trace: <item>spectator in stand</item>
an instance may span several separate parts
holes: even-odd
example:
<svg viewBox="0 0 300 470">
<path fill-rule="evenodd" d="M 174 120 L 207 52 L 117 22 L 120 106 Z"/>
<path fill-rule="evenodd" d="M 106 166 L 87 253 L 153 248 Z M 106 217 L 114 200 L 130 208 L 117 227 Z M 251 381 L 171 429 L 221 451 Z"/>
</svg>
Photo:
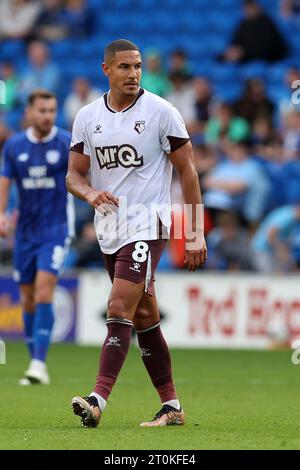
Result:
<svg viewBox="0 0 300 470">
<path fill-rule="evenodd" d="M 212 108 L 212 115 L 207 124 L 205 132 L 205 143 L 214 146 L 223 146 L 223 143 L 229 140 L 236 142 L 249 138 L 250 132 L 250 127 L 248 122 L 243 118 L 234 115 L 231 105 L 223 102 L 219 102 L 214 104 Z"/>
<path fill-rule="evenodd" d="M 94 226 L 93 219 L 94 215 L 90 222 L 85 224 L 82 228 L 79 241 L 74 244 L 73 248 L 76 254 L 74 262 L 74 266 L 79 268 L 95 266 L 93 267 L 103 267 L 102 261 L 99 257 L 99 245 L 95 231 Z"/>
<path fill-rule="evenodd" d="M 0 105 L 0 111 L 6 112 L 12 110 L 17 106 L 18 102 L 19 83 L 19 79 L 15 70 L 14 65 L 10 62 L 5 62 L 0 65 L 0 79 L 5 82 L 5 103 Z"/>
<path fill-rule="evenodd" d="M 249 79 L 246 83 L 246 85 L 243 93 L 239 100 L 234 104 L 234 110 L 237 115 L 244 118 L 252 125 L 255 120 L 260 116 L 264 116 L 271 120 L 273 116 L 274 106 L 270 99 L 266 95 L 264 83 L 261 79 L 255 78 L 253 79 Z"/>
<path fill-rule="evenodd" d="M 192 140 L 197 143 L 202 143 L 204 139 L 203 135 L 205 127 L 209 119 L 210 115 L 210 111 L 212 99 L 212 89 L 210 84 L 206 78 L 200 77 L 195 77 L 192 82 L 194 93 L 194 99 L 195 121 L 189 124 L 189 130 Z"/>
<path fill-rule="evenodd" d="M 296 109 L 292 109 L 283 115 L 283 128 L 282 132 L 283 148 L 283 152 L 285 160 L 291 160 L 300 158 L 300 112 Z"/>
<path fill-rule="evenodd" d="M 162 68 L 160 54 L 155 50 L 151 50 L 145 53 L 146 66 L 142 76 L 141 86 L 147 90 L 160 96 L 164 97 L 171 92 L 171 83 L 166 73 Z"/>
<path fill-rule="evenodd" d="M 279 273 L 292 271 L 296 268 L 292 254 L 292 247 L 293 232 L 299 228 L 300 222 L 300 206 L 294 206 L 283 206 L 273 210 L 263 221 L 256 232 L 251 243 L 251 254 L 253 267 L 260 272 L 266 273 L 279 272 Z"/>
<path fill-rule="evenodd" d="M 44 7 L 36 23 L 35 31 L 38 37 L 45 40 L 56 41 L 61 40 L 67 37 L 86 37 L 90 34 L 92 26 L 92 20 L 90 11 L 86 4 L 86 0 L 44 0 Z"/>
<path fill-rule="evenodd" d="M 300 70 L 295 65 L 287 70 L 285 75 L 283 85 L 282 83 L 281 95 L 278 101 L 277 106 L 278 116 L 277 116 L 279 123 L 284 114 L 293 108 L 300 110 L 299 90 L 300 82 Z M 297 98 L 295 101 L 294 97 Z"/>
<path fill-rule="evenodd" d="M 0 0 L 0 39 L 25 39 L 30 36 L 37 17 L 41 9 L 41 4 L 39 0 Z"/>
<path fill-rule="evenodd" d="M 189 128 L 189 125 L 194 122 L 196 118 L 195 99 L 194 91 L 191 87 L 189 83 L 187 83 L 185 74 L 179 71 L 171 73 L 170 77 L 173 87 L 172 92 L 165 97 L 167 101 L 174 105 L 180 112 L 185 122 L 187 128 Z"/>
<path fill-rule="evenodd" d="M 54 41 L 62 40 L 68 36 L 68 29 L 65 23 L 65 12 L 64 8 L 65 0 L 43 0 L 43 8 L 36 22 L 35 29 L 35 33 L 37 37 L 43 40 Z"/>
<path fill-rule="evenodd" d="M 249 249 L 248 251 L 250 237 L 248 231 L 240 225 L 239 220 L 236 214 L 228 212 L 221 212 L 217 218 L 217 226 L 213 229 L 212 229 L 207 238 L 208 245 L 210 252 L 210 259 L 208 262 L 207 268 L 212 269 L 217 269 L 234 271 L 239 270 L 249 270 L 251 266 L 249 258 Z"/>
<path fill-rule="evenodd" d="M 25 101 L 30 93 L 35 89 L 46 89 L 54 93 L 58 92 L 60 75 L 59 68 L 50 59 L 49 54 L 49 50 L 46 44 L 41 41 L 33 41 L 28 48 L 28 57 L 29 63 L 27 69 L 24 74 L 24 77 L 21 83 L 21 98 Z"/>
<path fill-rule="evenodd" d="M 215 167 L 204 179 L 204 187 L 207 191 L 204 195 L 204 202 L 205 206 L 215 210 L 235 211 L 251 226 L 256 225 L 264 215 L 267 199 L 270 189 L 270 184 L 263 170 L 257 162 L 250 156 L 248 142 L 237 142 L 227 145 L 227 158 L 224 162 L 218 163 Z"/>
<path fill-rule="evenodd" d="M 92 102 L 101 96 L 102 93 L 96 89 L 91 87 L 90 83 L 87 78 L 81 77 L 77 77 L 73 82 L 72 86 L 73 90 L 71 94 L 69 94 L 65 100 L 64 105 L 64 112 L 66 121 L 69 127 L 71 127 L 76 115 L 81 108 L 86 105 Z"/>
<path fill-rule="evenodd" d="M 252 127 L 251 138 L 251 142 L 254 154 L 266 159 L 273 161 L 282 161 L 283 151 L 282 152 L 281 140 L 277 132 L 273 127 L 271 119 L 263 115 L 257 117 L 253 123 Z"/>
<path fill-rule="evenodd" d="M 239 25 L 233 36 L 231 44 L 222 55 L 222 59 L 229 62 L 246 62 L 252 60 L 264 60 L 268 62 L 275 62 L 284 59 L 287 55 L 287 46 L 281 34 L 271 19 L 266 14 L 255 0 L 244 0 L 244 18 Z"/>
<path fill-rule="evenodd" d="M 90 35 L 92 28 L 92 16 L 87 4 L 86 0 L 67 0 L 66 4 L 64 21 L 66 25 L 69 37 L 87 37 Z"/>
<path fill-rule="evenodd" d="M 299 19 L 300 17 L 300 0 L 282 0 L 281 3 L 281 10 L 282 16 L 288 19 Z"/>
<path fill-rule="evenodd" d="M 176 73 L 179 72 L 184 76 L 185 80 L 190 80 L 192 77 L 192 72 L 190 67 L 188 63 L 186 52 L 182 49 L 181 48 L 177 48 L 171 53 L 170 57 L 170 61 L 169 74 L 171 75 L 176 72 Z"/>
</svg>

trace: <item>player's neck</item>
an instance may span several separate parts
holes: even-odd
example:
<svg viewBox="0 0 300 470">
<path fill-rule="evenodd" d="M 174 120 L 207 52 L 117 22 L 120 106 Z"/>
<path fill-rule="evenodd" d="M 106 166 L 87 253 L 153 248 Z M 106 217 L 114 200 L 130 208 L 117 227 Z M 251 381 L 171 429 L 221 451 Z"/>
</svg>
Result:
<svg viewBox="0 0 300 470">
<path fill-rule="evenodd" d="M 108 103 L 111 109 L 112 109 L 117 112 L 121 112 L 127 108 L 132 104 L 134 103 L 138 96 L 139 91 L 135 94 L 137 95 L 129 96 L 122 94 L 118 94 L 118 93 L 111 90 L 110 91 L 108 95 Z"/>
<path fill-rule="evenodd" d="M 45 133 L 43 133 L 38 129 L 32 126 L 32 133 L 35 139 L 36 138 L 38 140 L 42 140 L 48 137 L 52 130 L 52 127 L 49 132 Z"/>
</svg>

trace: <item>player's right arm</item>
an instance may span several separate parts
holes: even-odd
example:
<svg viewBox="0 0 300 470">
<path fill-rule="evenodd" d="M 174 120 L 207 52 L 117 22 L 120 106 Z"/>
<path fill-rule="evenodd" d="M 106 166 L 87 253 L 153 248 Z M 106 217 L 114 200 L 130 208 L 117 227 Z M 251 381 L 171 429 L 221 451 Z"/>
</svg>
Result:
<svg viewBox="0 0 300 470">
<path fill-rule="evenodd" d="M 86 122 L 85 107 L 78 112 L 73 124 L 71 145 L 68 166 L 68 171 L 66 177 L 66 184 L 68 191 L 78 198 L 85 201 L 94 208 L 104 215 L 112 212 L 112 208 L 116 208 L 119 203 L 118 198 L 106 191 L 101 191 L 92 187 L 89 183 L 88 173 L 90 169 L 90 160 L 92 153 L 92 149 L 88 137 L 88 133 L 85 128 Z"/>
<path fill-rule="evenodd" d="M 3 168 L 1 169 L 0 182 L 0 237 L 4 237 L 8 236 L 9 231 L 10 227 L 10 217 L 6 214 L 6 210 L 8 205 L 9 194 L 12 180 L 15 176 L 14 154 L 13 150 L 14 146 L 14 141 L 13 143 L 9 138 L 4 145 L 3 156 Z"/>
<path fill-rule="evenodd" d="M 8 203 L 9 194 L 11 183 L 11 179 L 1 175 L 0 180 L 0 237 L 6 237 L 8 234 L 10 226 L 9 216 L 6 213 L 6 211 Z"/>
<path fill-rule="evenodd" d="M 93 188 L 88 184 L 87 176 L 90 168 L 90 160 L 88 156 L 75 152 L 71 150 L 70 153 L 68 167 L 68 171 L 66 177 L 66 183 L 68 191 L 78 198 L 86 201 L 90 205 L 105 215 L 112 212 L 111 205 L 118 207 L 119 199 L 107 191 L 100 191 Z"/>
</svg>

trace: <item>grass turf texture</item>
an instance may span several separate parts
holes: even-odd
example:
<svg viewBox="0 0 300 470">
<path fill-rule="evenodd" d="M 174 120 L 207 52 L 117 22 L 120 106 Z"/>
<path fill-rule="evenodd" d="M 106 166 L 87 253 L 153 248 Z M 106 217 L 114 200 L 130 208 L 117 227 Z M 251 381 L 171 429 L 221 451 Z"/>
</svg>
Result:
<svg viewBox="0 0 300 470">
<path fill-rule="evenodd" d="M 98 428 L 94 429 L 81 429 L 78 417 L 73 416 L 69 403 L 73 395 L 89 393 L 93 384 L 98 361 L 98 348 L 82 348 L 71 345 L 54 345 L 49 356 L 49 366 L 52 382 L 51 386 L 17 387 L 17 382 L 27 365 L 27 357 L 24 344 L 11 342 L 7 346 L 7 365 L 0 365 L 0 449 L 105 449 L 120 450 L 143 449 L 147 450 L 162 449 L 180 450 L 195 449 L 300 449 L 299 425 L 298 421 L 299 411 L 300 366 L 291 365 L 291 351 L 266 352 L 262 351 L 187 350 L 172 350 L 174 374 L 178 392 L 186 413 L 187 423 L 183 426 L 143 429 L 138 426 L 141 421 L 151 419 L 160 407 L 160 403 L 144 369 L 137 348 L 132 347 Z"/>
</svg>

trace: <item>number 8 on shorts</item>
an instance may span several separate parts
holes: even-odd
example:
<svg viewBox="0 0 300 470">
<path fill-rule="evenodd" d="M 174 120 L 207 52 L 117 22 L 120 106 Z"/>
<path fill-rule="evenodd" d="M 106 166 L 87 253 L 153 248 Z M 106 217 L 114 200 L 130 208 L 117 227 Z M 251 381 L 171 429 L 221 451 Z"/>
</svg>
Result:
<svg viewBox="0 0 300 470">
<path fill-rule="evenodd" d="M 132 254 L 132 257 L 134 261 L 138 262 L 142 262 L 146 261 L 147 257 L 147 253 L 149 249 L 149 247 L 147 243 L 143 242 L 137 242 L 135 245 L 135 249 Z"/>
</svg>

